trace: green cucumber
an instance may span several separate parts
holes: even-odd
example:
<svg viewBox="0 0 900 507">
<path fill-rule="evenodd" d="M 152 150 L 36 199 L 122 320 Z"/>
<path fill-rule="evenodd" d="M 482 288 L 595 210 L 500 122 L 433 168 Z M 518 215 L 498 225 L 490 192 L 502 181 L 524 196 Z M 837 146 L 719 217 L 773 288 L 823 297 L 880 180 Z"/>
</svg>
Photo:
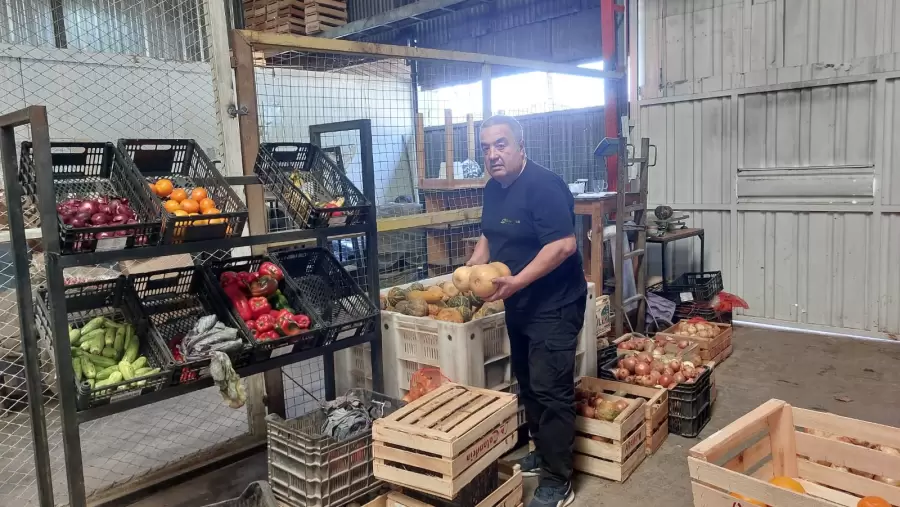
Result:
<svg viewBox="0 0 900 507">
<path fill-rule="evenodd" d="M 104 323 L 106 319 L 103 317 L 95 317 L 90 321 L 83 327 L 81 329 L 81 334 L 84 335 L 90 334 L 91 332 L 102 328 Z"/>
<path fill-rule="evenodd" d="M 131 366 L 136 370 L 138 370 L 144 368 L 147 364 L 147 358 L 144 356 L 140 356 L 133 362 L 132 362 Z"/>
<path fill-rule="evenodd" d="M 136 360 L 138 356 L 139 350 L 139 342 L 135 339 L 126 349 L 122 360 L 130 363 Z"/>
<path fill-rule="evenodd" d="M 116 328 L 110 327 L 106 329 L 104 337 L 104 346 L 110 348 L 114 346 L 115 337 L 116 333 Z"/>
<path fill-rule="evenodd" d="M 81 329 L 71 329 L 70 327 L 69 334 L 70 345 L 74 346 L 78 346 L 81 336 Z"/>
<path fill-rule="evenodd" d="M 135 371 L 130 362 L 124 360 L 119 363 L 119 370 L 121 373 L 124 380 L 132 380 L 135 376 Z"/>
<path fill-rule="evenodd" d="M 117 329 L 121 328 L 125 326 L 126 325 L 122 323 L 118 323 L 108 318 L 106 318 L 104 322 L 104 327 Z"/>
<path fill-rule="evenodd" d="M 112 359 L 117 359 L 118 353 L 114 348 L 110 347 L 105 347 L 101 352 L 101 356 L 106 357 Z"/>
<path fill-rule="evenodd" d="M 126 328 L 125 327 L 117 329 L 115 337 L 113 347 L 118 353 L 123 353 L 125 349 Z"/>
<path fill-rule="evenodd" d="M 118 364 L 111 366 L 107 367 L 96 373 L 95 379 L 99 381 L 101 380 L 105 380 L 114 372 L 119 372 Z"/>
<path fill-rule="evenodd" d="M 80 383 L 83 377 L 82 364 L 82 360 L 79 358 L 73 358 L 73 367 L 76 383 Z"/>
<path fill-rule="evenodd" d="M 95 366 L 86 356 L 82 356 L 80 359 L 82 366 L 82 372 L 85 378 L 96 378 L 96 370 Z"/>
<path fill-rule="evenodd" d="M 83 354 L 82 358 L 86 358 L 96 366 L 101 368 L 105 368 L 116 365 L 118 363 L 113 359 L 107 358 L 100 355 L 88 354 Z"/>
</svg>

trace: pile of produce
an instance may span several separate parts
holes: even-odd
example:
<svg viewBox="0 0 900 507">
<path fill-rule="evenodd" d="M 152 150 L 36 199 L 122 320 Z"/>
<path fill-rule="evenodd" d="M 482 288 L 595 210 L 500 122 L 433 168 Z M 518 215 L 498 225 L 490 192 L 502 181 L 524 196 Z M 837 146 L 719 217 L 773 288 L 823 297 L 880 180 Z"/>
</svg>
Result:
<svg viewBox="0 0 900 507">
<path fill-rule="evenodd" d="M 300 171 L 295 170 L 289 174 L 289 178 L 292 184 L 298 189 L 312 202 L 316 208 L 339 208 L 344 206 L 345 202 L 344 196 L 336 198 L 317 196 L 312 196 L 307 192 L 305 182 Z M 329 217 L 335 218 L 343 216 L 343 212 L 339 211 L 328 213 Z"/>
<path fill-rule="evenodd" d="M 231 354 L 243 349 L 244 343 L 238 335 L 237 329 L 227 327 L 214 315 L 210 315 L 199 318 L 193 328 L 186 333 L 178 333 L 169 340 L 168 347 L 177 363 L 181 363 L 197 361 L 208 358 L 215 350 Z M 181 373 L 180 382 L 184 383 L 199 379 L 197 371 L 186 368 Z"/>
<path fill-rule="evenodd" d="M 127 198 L 112 196 L 101 196 L 94 198 L 85 199 L 71 198 L 57 204 L 56 208 L 60 219 L 67 229 L 81 229 L 138 224 L 136 216 Z M 125 229 L 113 232 L 106 231 L 81 235 L 82 242 L 75 246 L 75 250 L 92 250 L 95 246 L 94 240 L 134 236 L 137 231 Z M 148 242 L 146 235 L 138 235 L 135 239 L 135 245 L 144 245 Z"/>
<path fill-rule="evenodd" d="M 900 457 L 900 449 L 884 445 L 877 444 L 849 437 L 836 435 L 823 431 L 807 428 L 806 427 L 805 432 L 815 436 L 867 448 L 888 454 L 894 456 Z M 890 477 L 878 476 L 861 471 L 837 465 L 824 461 L 816 461 L 820 465 L 825 466 L 871 479 L 896 487 L 900 487 L 900 471 L 897 477 Z"/>
<path fill-rule="evenodd" d="M 678 336 L 682 336 L 690 338 L 714 338 L 722 332 L 719 327 L 699 317 L 695 317 L 688 320 L 679 322 L 671 332 Z"/>
<path fill-rule="evenodd" d="M 386 296 L 381 296 L 381 309 L 406 315 L 456 323 L 464 323 L 505 311 L 502 301 L 485 303 L 481 298 L 469 291 L 460 291 L 453 282 L 447 281 L 439 285 L 425 286 L 420 283 L 414 283 L 405 289 L 397 287 L 390 289 Z"/>
<path fill-rule="evenodd" d="M 511 271 L 508 266 L 500 262 L 494 262 L 486 265 L 465 266 L 458 268 L 453 274 L 453 284 L 461 291 L 470 291 L 475 295 L 481 298 L 487 298 L 491 296 L 496 292 L 496 288 L 493 282 L 495 278 L 511 276 Z"/>
<path fill-rule="evenodd" d="M 613 421 L 630 406 L 628 401 L 622 398 L 617 396 L 613 399 L 602 394 L 593 392 L 579 387 L 576 391 L 576 413 L 580 416 L 587 418 L 608 421 Z"/>
<path fill-rule="evenodd" d="M 145 356 L 139 356 L 140 340 L 131 324 L 118 323 L 103 317 L 96 317 L 80 328 L 68 330 L 76 382 L 80 383 L 85 380 L 95 389 L 159 373 L 161 369 L 151 367 Z M 147 380 L 135 380 L 135 382 L 119 386 L 118 391 L 145 385 Z"/>
<path fill-rule="evenodd" d="M 179 217 L 206 215 L 218 215 L 222 213 L 218 208 L 214 200 L 210 198 L 206 189 L 198 186 L 189 191 L 184 188 L 176 187 L 171 180 L 163 178 L 153 183 L 148 183 L 150 190 L 162 199 L 164 208 L 168 212 Z M 225 218 L 218 218 L 207 220 L 198 220 L 191 222 L 192 226 L 224 223 Z"/>
<path fill-rule="evenodd" d="M 617 380 L 646 387 L 656 387 L 672 389 L 681 384 L 694 384 L 699 377 L 706 371 L 705 367 L 696 365 L 689 361 L 683 361 L 680 356 L 680 352 L 690 346 L 690 342 L 686 340 L 677 341 L 677 352 L 668 352 L 666 346 L 672 347 L 672 342 L 666 337 L 658 335 L 654 340 L 647 338 L 636 337 L 617 345 L 619 349 L 641 351 L 635 354 L 623 356 L 618 361 L 613 373 Z"/>
<path fill-rule="evenodd" d="M 221 274 L 219 280 L 220 285 L 255 340 L 260 341 L 276 340 L 283 337 L 301 334 L 311 327 L 311 320 L 307 315 L 295 312 L 280 289 L 280 284 L 284 282 L 284 275 L 281 269 L 271 262 L 264 262 L 256 272 L 242 272 L 226 271 Z"/>
</svg>

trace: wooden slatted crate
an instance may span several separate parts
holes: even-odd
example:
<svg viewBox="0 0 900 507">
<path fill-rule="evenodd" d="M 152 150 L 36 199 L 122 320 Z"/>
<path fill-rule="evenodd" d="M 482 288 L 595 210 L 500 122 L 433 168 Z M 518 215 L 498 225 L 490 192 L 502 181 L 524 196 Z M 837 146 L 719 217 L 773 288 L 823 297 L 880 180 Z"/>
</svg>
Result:
<svg viewBox="0 0 900 507">
<path fill-rule="evenodd" d="M 307 34 L 313 34 L 318 33 L 326 30 L 332 28 L 345 25 L 348 19 L 346 2 L 343 0 L 311 0 L 306 3 L 305 10 Z"/>
<path fill-rule="evenodd" d="M 884 446 L 900 450 L 900 429 L 831 414 L 796 408 L 780 400 L 770 400 L 701 442 L 690 450 L 688 461 L 695 507 L 730 507 L 734 505 L 750 506 L 748 501 L 738 502 L 734 494 L 774 507 L 856 507 L 862 496 L 878 496 L 895 506 L 900 505 L 900 488 L 847 471 L 852 470 L 881 477 L 896 478 L 900 469 L 900 457 L 871 446 Z M 792 477 L 807 493 L 801 494 L 769 484 L 769 480 L 776 476 Z"/>
<path fill-rule="evenodd" d="M 519 465 L 514 465 L 499 461 L 498 466 L 499 470 L 500 486 L 486 498 L 474 507 L 519 507 L 523 505 L 523 479 Z M 394 491 L 379 496 L 362 507 L 432 507 L 432 505 L 409 497 L 398 491 Z"/>
<path fill-rule="evenodd" d="M 620 482 L 625 482 L 647 455 L 644 449 L 647 436 L 647 427 L 645 423 L 645 400 L 641 398 L 630 399 L 604 393 L 603 398 L 615 402 L 622 400 L 628 401 L 628 408 L 619 414 L 614 421 L 597 420 L 580 416 L 576 416 L 576 434 L 574 448 L 574 470 Z M 595 379 L 581 378 L 580 388 L 585 389 Z M 595 385 L 596 389 L 589 389 L 598 394 L 602 393 L 602 389 Z"/>
<path fill-rule="evenodd" d="M 270 31 L 280 33 L 290 33 L 300 35 L 305 35 L 305 8 L 302 0 L 249 0 L 244 2 L 245 25 L 249 30 Z"/>
<path fill-rule="evenodd" d="M 668 435 L 668 390 L 660 388 L 650 388 L 614 381 L 585 377 L 579 379 L 577 388 L 584 389 L 599 393 L 608 394 L 622 393 L 627 399 L 640 398 L 645 401 L 644 407 L 646 432 L 645 452 L 648 456 L 654 454 L 666 439 Z"/>
<path fill-rule="evenodd" d="M 373 425 L 374 475 L 381 480 L 450 500 L 477 475 L 513 447 L 517 439 L 517 396 L 510 394 L 447 383 L 385 418 L 376 420 Z"/>
<path fill-rule="evenodd" d="M 732 346 L 732 339 L 733 329 L 731 324 L 708 322 L 719 328 L 719 332 L 714 338 L 705 338 L 693 336 L 681 336 L 677 335 L 680 326 L 684 324 L 683 321 L 657 334 L 676 339 L 674 340 L 687 339 L 697 343 L 700 357 L 704 363 L 715 360 L 720 364 L 727 356 L 716 359 Z"/>
</svg>

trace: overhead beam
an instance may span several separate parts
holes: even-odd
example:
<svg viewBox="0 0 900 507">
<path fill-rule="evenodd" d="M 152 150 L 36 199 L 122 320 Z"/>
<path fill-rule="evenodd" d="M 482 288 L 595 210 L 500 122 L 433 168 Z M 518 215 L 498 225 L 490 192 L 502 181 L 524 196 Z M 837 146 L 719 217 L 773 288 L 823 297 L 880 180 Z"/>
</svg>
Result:
<svg viewBox="0 0 900 507">
<path fill-rule="evenodd" d="M 573 65 L 490 55 L 464 52 L 340 40 L 279 33 L 242 30 L 235 30 L 256 50 L 274 50 L 278 52 L 301 51 L 335 53 L 362 56 L 378 56 L 392 58 L 450 61 L 504 66 L 539 71 L 607 79 L 624 79 L 624 72 L 612 72 L 578 67 Z"/>
<path fill-rule="evenodd" d="M 387 232 L 400 230 L 411 229 L 481 219 L 482 207 L 470 208 L 435 212 L 388 218 L 378 218 L 377 225 L 378 232 Z"/>
<path fill-rule="evenodd" d="M 491 3 L 495 0 L 419 0 L 419 1 L 364 19 L 351 22 L 345 25 L 327 30 L 317 36 L 321 38 L 337 39 L 361 35 L 368 35 L 412 24 L 483 3 Z"/>
</svg>

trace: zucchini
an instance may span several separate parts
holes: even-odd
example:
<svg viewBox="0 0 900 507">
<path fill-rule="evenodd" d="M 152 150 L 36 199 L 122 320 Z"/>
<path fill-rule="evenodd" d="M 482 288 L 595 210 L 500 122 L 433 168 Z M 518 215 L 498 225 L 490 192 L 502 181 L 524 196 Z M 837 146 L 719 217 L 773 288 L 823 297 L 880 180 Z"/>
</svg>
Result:
<svg viewBox="0 0 900 507">
<path fill-rule="evenodd" d="M 118 366 L 124 380 L 132 380 L 135 376 L 135 371 L 130 362 L 124 360 L 119 363 Z"/>
<path fill-rule="evenodd" d="M 81 358 L 73 358 L 73 367 L 76 383 L 80 383 L 83 377 L 82 362 Z"/>
<path fill-rule="evenodd" d="M 95 366 L 85 355 L 80 358 L 82 366 L 82 370 L 84 377 L 89 378 L 96 378 L 96 370 Z"/>
<path fill-rule="evenodd" d="M 88 352 L 91 354 L 100 354 L 104 347 L 104 339 L 101 335 L 101 337 L 96 338 L 89 343 Z"/>
<path fill-rule="evenodd" d="M 117 359 L 118 353 L 114 348 L 110 347 L 105 347 L 101 352 L 101 356 L 106 357 L 112 359 Z"/>
<path fill-rule="evenodd" d="M 124 327 L 125 324 L 121 323 L 118 323 L 111 319 L 107 318 L 105 318 L 104 323 L 104 327 L 118 329 Z"/>
<path fill-rule="evenodd" d="M 82 332 L 78 346 L 84 350 L 88 350 L 90 346 L 90 343 L 94 341 L 98 336 L 102 338 L 105 334 L 105 330 L 101 329 L 86 333 Z"/>
<path fill-rule="evenodd" d="M 125 348 L 125 343 L 126 331 L 124 327 L 123 328 L 119 328 L 116 332 L 113 347 L 120 354 L 124 352 Z"/>
<path fill-rule="evenodd" d="M 96 383 L 96 387 L 104 387 L 122 382 L 122 375 L 120 371 L 115 371 L 105 380 Z"/>
<path fill-rule="evenodd" d="M 71 356 L 74 357 L 80 357 L 83 353 L 83 352 L 80 348 L 76 347 L 71 347 Z"/>
<path fill-rule="evenodd" d="M 131 365 L 134 370 L 138 370 L 144 368 L 147 364 L 147 358 L 144 356 L 139 356 Z"/>
<path fill-rule="evenodd" d="M 81 336 L 81 330 L 77 329 L 73 329 L 69 328 L 69 335 L 70 345 L 74 346 L 78 346 Z"/>
<path fill-rule="evenodd" d="M 132 324 L 128 324 L 125 329 L 126 329 L 126 333 L 124 343 L 124 348 L 127 349 L 130 344 L 134 341 L 135 335 L 135 330 Z"/>
<path fill-rule="evenodd" d="M 110 327 L 106 329 L 104 337 L 104 346 L 110 348 L 114 346 L 115 337 L 116 333 L 116 328 Z"/>
<path fill-rule="evenodd" d="M 105 368 L 116 365 L 118 363 L 113 359 L 107 358 L 100 355 L 89 354 L 85 354 L 81 357 L 86 358 L 96 366 L 101 368 Z"/>
<path fill-rule="evenodd" d="M 122 360 L 130 363 L 136 360 L 138 356 L 139 350 L 139 342 L 135 339 L 126 349 Z"/>
<path fill-rule="evenodd" d="M 99 381 L 101 380 L 105 380 L 114 372 L 119 371 L 117 363 L 116 365 L 110 366 L 103 369 L 96 373 L 95 379 Z"/>
<path fill-rule="evenodd" d="M 103 317 L 95 317 L 90 321 L 83 327 L 81 329 L 81 334 L 85 335 L 89 334 L 94 331 L 102 328 L 104 323 L 106 319 Z"/>
</svg>

